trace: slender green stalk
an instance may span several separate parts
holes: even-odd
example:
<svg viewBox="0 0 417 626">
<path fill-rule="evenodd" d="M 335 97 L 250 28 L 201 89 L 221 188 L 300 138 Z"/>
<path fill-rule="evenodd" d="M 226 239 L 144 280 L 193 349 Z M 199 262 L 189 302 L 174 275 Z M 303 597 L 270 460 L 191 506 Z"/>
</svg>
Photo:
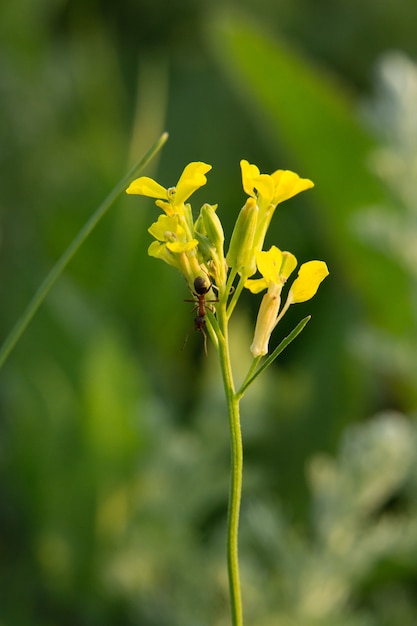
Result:
<svg viewBox="0 0 417 626">
<path fill-rule="evenodd" d="M 231 316 L 244 287 L 245 278 L 241 276 L 240 275 L 239 281 L 237 285 L 232 293 L 232 296 L 228 305 L 227 312 L 228 319 Z"/>
<path fill-rule="evenodd" d="M 6 338 L 0 350 L 0 368 L 2 367 L 20 338 L 26 329 L 40 306 L 55 283 L 75 254 L 93 230 L 108 211 L 116 199 L 125 189 L 138 172 L 146 166 L 163 146 L 168 138 L 168 133 L 163 133 L 159 139 L 155 142 L 145 154 L 120 181 L 84 225 L 41 284 L 33 296 L 24 312 Z"/>
<path fill-rule="evenodd" d="M 243 449 L 240 422 L 239 401 L 235 391 L 230 358 L 226 310 L 222 306 L 218 312 L 218 318 L 221 335 L 219 339 L 219 356 L 228 409 L 231 451 L 231 468 L 228 509 L 227 552 L 228 569 L 232 622 L 233 626 L 243 626 L 243 618 L 238 555 L 238 534 L 240 507 L 242 487 L 243 459 Z"/>
<path fill-rule="evenodd" d="M 239 567 L 238 544 L 239 521 L 242 487 L 243 465 L 243 448 L 241 431 L 239 402 L 246 390 L 262 371 L 264 371 L 301 331 L 309 320 L 310 316 L 303 319 L 296 327 L 279 345 L 265 361 L 260 366 L 261 356 L 254 359 L 247 375 L 239 390 L 236 392 L 233 378 L 230 355 L 228 332 L 228 323 L 229 313 L 226 309 L 226 300 L 222 300 L 217 308 L 217 325 L 216 332 L 220 363 L 228 410 L 231 452 L 231 467 L 228 510 L 227 547 L 227 558 L 232 620 L 233 626 L 243 626 L 243 616 Z M 211 321 L 216 325 L 216 318 L 212 317 Z M 214 330 L 210 323 L 210 330 Z"/>
</svg>

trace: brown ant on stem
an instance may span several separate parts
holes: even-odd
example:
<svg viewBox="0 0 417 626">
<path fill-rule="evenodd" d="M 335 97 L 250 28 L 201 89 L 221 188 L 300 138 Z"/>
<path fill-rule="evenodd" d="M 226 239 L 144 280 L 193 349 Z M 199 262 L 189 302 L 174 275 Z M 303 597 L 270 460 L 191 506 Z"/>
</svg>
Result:
<svg viewBox="0 0 417 626">
<path fill-rule="evenodd" d="M 194 281 L 194 290 L 192 294 L 196 299 L 187 299 L 184 301 L 196 303 L 193 310 L 198 313 L 194 319 L 194 326 L 195 330 L 201 332 L 204 338 L 204 349 L 207 356 L 207 337 L 205 329 L 206 325 L 207 303 L 210 302 L 218 302 L 218 299 L 210 300 L 206 300 L 206 296 L 213 286 L 211 282 L 207 285 L 206 279 L 202 276 L 197 276 Z"/>
</svg>

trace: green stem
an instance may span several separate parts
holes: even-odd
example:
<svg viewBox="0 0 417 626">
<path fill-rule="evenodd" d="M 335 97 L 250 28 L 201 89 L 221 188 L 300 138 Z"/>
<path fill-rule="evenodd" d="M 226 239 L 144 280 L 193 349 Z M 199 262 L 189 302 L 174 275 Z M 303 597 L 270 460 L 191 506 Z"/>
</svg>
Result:
<svg viewBox="0 0 417 626">
<path fill-rule="evenodd" d="M 231 316 L 239 298 L 243 289 L 245 280 L 246 280 L 244 277 L 240 276 L 239 281 L 233 293 L 227 309 L 227 315 L 229 319 Z"/>
<path fill-rule="evenodd" d="M 168 138 L 168 134 L 164 132 L 161 136 L 113 189 L 107 197 L 88 220 L 38 288 L 24 312 L 6 338 L 0 350 L 0 368 L 1 368 L 31 321 L 40 306 L 55 283 L 75 254 L 117 198 L 125 189 L 138 172 L 144 168 L 164 145 Z"/>
<path fill-rule="evenodd" d="M 231 470 L 228 509 L 227 553 L 232 622 L 233 626 L 243 626 L 243 619 L 238 554 L 238 535 L 239 519 L 242 485 L 243 461 L 243 449 L 240 423 L 239 400 L 235 392 L 230 357 L 226 310 L 222 307 L 218 314 L 219 325 L 221 332 L 219 339 L 219 356 L 228 409 L 231 449 Z"/>
<path fill-rule="evenodd" d="M 232 268 L 230 271 L 227 281 L 226 286 L 224 293 L 224 298 L 226 302 L 229 298 L 229 297 L 233 292 L 234 290 L 233 283 L 237 274 L 237 272 Z"/>
</svg>

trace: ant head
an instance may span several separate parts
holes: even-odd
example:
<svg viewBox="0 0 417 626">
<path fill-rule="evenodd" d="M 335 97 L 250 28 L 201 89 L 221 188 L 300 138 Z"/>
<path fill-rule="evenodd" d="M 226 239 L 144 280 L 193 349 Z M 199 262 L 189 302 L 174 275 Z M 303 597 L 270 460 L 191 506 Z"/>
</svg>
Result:
<svg viewBox="0 0 417 626">
<path fill-rule="evenodd" d="M 211 287 L 211 284 L 207 285 L 207 283 L 206 279 L 202 276 L 198 276 L 194 281 L 194 287 L 196 294 L 201 295 L 208 293 Z"/>
</svg>

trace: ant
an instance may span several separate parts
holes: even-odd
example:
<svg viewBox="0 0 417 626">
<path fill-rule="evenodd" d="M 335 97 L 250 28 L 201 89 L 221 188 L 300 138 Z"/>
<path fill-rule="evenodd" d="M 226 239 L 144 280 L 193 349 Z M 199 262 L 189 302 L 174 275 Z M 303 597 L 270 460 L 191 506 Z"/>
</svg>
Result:
<svg viewBox="0 0 417 626">
<path fill-rule="evenodd" d="M 207 286 L 207 282 L 203 276 L 198 276 L 194 281 L 194 292 L 191 293 L 197 299 L 187 299 L 186 302 L 191 302 L 195 303 L 194 311 L 198 312 L 194 320 L 194 326 L 195 330 L 201 332 L 204 337 L 204 349 L 207 356 L 207 336 L 205 330 L 206 324 L 207 302 L 218 302 L 218 299 L 212 300 L 206 300 L 206 296 L 213 286 L 211 282 Z"/>
</svg>

